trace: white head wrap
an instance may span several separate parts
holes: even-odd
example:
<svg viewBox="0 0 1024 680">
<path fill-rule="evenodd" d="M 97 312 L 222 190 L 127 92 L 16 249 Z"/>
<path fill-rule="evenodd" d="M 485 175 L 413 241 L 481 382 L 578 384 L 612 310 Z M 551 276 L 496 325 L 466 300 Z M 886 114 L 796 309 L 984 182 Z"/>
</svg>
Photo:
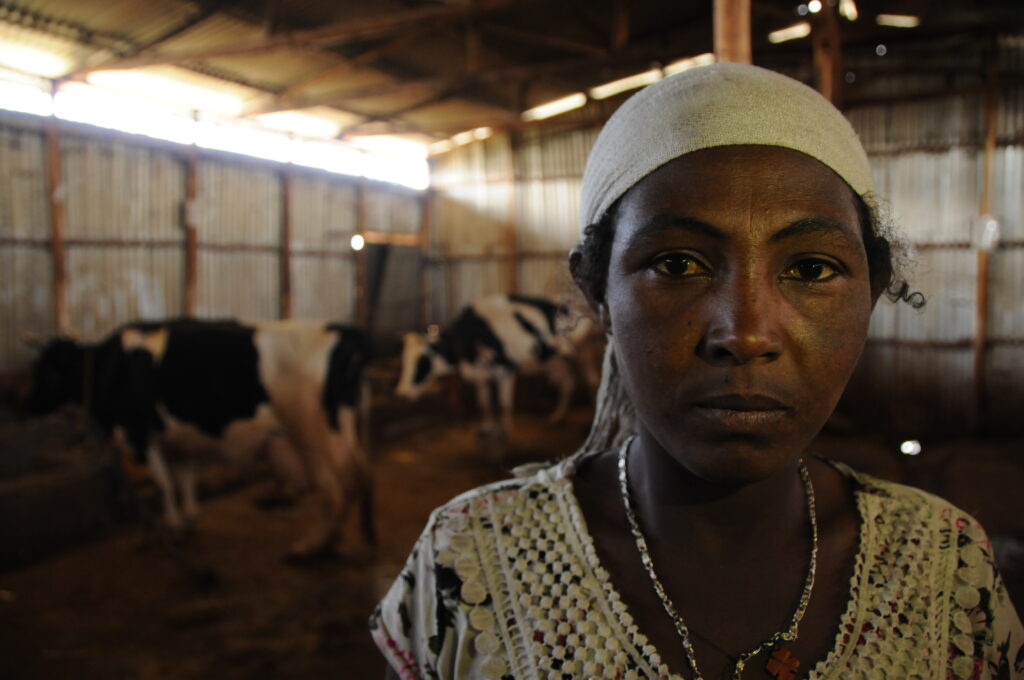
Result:
<svg viewBox="0 0 1024 680">
<path fill-rule="evenodd" d="M 695 68 L 664 79 L 638 92 L 621 106 L 606 123 L 593 146 L 584 172 L 580 215 L 580 229 L 598 221 L 607 209 L 631 187 L 663 164 L 688 153 L 712 147 L 746 144 L 784 147 L 805 153 L 830 167 L 861 197 L 873 189 L 867 157 L 851 125 L 831 103 L 810 87 L 781 74 L 752 65 L 723 63 Z"/>
<path fill-rule="evenodd" d="M 625 102 L 606 123 L 593 146 L 584 172 L 580 214 L 580 233 L 589 225 L 598 222 L 611 205 L 639 181 L 669 161 L 701 149 L 733 145 L 761 145 L 783 147 L 807 154 L 834 170 L 860 197 L 874 191 L 867 157 L 851 125 L 833 105 L 813 89 L 787 76 L 751 65 L 724 63 L 695 68 L 669 77 L 642 90 Z M 612 341 L 606 350 L 592 433 L 577 454 L 584 455 L 615 447 L 635 431 L 635 413 L 619 377 Z"/>
</svg>

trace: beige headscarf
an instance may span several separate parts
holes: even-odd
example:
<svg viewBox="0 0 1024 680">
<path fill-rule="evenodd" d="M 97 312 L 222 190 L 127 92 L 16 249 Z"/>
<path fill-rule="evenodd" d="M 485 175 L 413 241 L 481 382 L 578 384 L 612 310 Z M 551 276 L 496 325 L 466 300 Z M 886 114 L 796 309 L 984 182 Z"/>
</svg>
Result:
<svg viewBox="0 0 1024 680">
<path fill-rule="evenodd" d="M 592 149 L 584 172 L 580 216 L 580 234 L 589 225 L 597 222 L 610 206 L 640 180 L 670 160 L 701 149 L 732 145 L 762 145 L 788 148 L 807 154 L 833 169 L 860 197 L 874 190 L 867 157 L 851 125 L 835 107 L 812 88 L 781 74 L 751 65 L 724 63 L 692 69 L 667 78 L 638 92 L 620 107 L 604 126 Z M 635 432 L 635 413 L 619 377 L 612 341 L 608 341 L 594 420 L 590 434 L 579 453 L 583 454 L 613 448 Z"/>
</svg>

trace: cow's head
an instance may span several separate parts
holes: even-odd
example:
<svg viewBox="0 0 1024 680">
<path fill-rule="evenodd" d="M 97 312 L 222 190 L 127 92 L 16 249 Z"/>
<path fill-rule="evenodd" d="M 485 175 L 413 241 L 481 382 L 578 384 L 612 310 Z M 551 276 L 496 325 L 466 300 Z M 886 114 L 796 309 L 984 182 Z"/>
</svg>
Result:
<svg viewBox="0 0 1024 680">
<path fill-rule="evenodd" d="M 436 378 L 452 372 L 454 367 L 439 349 L 440 335 L 434 326 L 428 335 L 417 333 L 406 333 L 403 338 L 402 365 L 401 375 L 396 391 L 396 395 L 410 400 L 417 400 Z"/>
<path fill-rule="evenodd" d="M 26 406 L 31 413 L 40 414 L 50 413 L 66 403 L 78 402 L 82 400 L 83 382 L 84 350 L 82 346 L 69 338 L 57 338 L 44 345 L 32 366 L 32 382 Z"/>
</svg>

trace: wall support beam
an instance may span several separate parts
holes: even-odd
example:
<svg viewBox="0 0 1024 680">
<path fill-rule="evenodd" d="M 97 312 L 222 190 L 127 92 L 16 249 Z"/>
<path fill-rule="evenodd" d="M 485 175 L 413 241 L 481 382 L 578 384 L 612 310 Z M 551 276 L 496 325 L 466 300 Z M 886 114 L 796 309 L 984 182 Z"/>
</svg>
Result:
<svg viewBox="0 0 1024 680">
<path fill-rule="evenodd" d="M 51 119 L 47 127 L 47 168 L 49 188 L 51 237 L 50 243 L 53 278 L 53 292 L 54 329 L 57 334 L 68 334 L 70 327 L 66 295 L 66 267 L 64 235 L 65 219 L 65 197 L 66 193 L 62 178 L 60 135 L 55 121 Z"/>
<path fill-rule="evenodd" d="M 195 315 L 197 304 L 198 252 L 198 240 L 196 224 L 197 170 L 198 162 L 194 147 L 189 153 L 186 163 L 185 190 L 185 201 L 183 213 L 183 226 L 185 234 L 184 251 L 184 316 L 191 317 Z"/>
<path fill-rule="evenodd" d="M 812 42 L 813 60 L 816 87 L 819 93 L 835 105 L 840 107 L 842 86 L 841 71 L 841 43 L 838 19 L 835 8 L 825 4 L 813 24 Z"/>
<path fill-rule="evenodd" d="M 973 375 L 974 411 L 972 420 L 975 430 L 984 429 L 988 407 L 987 370 L 988 360 L 988 324 L 990 247 L 994 244 L 985 243 L 985 237 L 975 234 L 978 241 L 976 291 L 976 326 L 973 347 Z M 996 76 L 993 71 L 990 75 L 986 101 L 985 136 L 982 194 L 979 209 L 982 219 L 978 220 L 979 226 L 992 215 L 992 193 L 998 125 L 999 89 Z"/>
<path fill-rule="evenodd" d="M 752 63 L 751 30 L 751 0 L 714 0 L 713 15 L 714 53 L 717 61 L 721 62 Z"/>
<path fill-rule="evenodd" d="M 279 277 L 280 305 L 280 318 L 289 319 L 293 314 L 293 307 L 291 255 L 291 243 L 292 239 L 291 228 L 291 196 L 293 180 L 291 173 L 286 170 L 280 173 L 281 206 L 280 241 L 279 255 L 280 265 Z"/>
</svg>

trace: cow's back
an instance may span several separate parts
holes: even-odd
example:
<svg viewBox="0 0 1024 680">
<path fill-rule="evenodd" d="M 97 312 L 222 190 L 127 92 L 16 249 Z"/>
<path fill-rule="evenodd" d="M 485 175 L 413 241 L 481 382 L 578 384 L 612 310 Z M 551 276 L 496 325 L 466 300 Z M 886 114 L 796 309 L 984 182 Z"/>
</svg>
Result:
<svg viewBox="0 0 1024 680">
<path fill-rule="evenodd" d="M 482 344 L 495 346 L 499 363 L 506 362 L 519 370 L 529 372 L 537 369 L 561 351 L 555 337 L 555 322 L 559 307 L 545 299 L 519 296 L 495 295 L 481 298 L 473 303 L 468 309 L 485 323 L 490 333 L 480 333 L 485 337 L 492 335 L 494 340 L 484 340 Z"/>
<path fill-rule="evenodd" d="M 259 352 L 260 375 L 279 417 L 294 429 L 319 429 L 317 423 L 322 422 L 334 430 L 338 430 L 338 411 L 342 406 L 356 407 L 362 375 L 367 358 L 367 344 L 363 331 L 350 326 L 288 320 L 258 324 L 254 341 Z"/>
</svg>

